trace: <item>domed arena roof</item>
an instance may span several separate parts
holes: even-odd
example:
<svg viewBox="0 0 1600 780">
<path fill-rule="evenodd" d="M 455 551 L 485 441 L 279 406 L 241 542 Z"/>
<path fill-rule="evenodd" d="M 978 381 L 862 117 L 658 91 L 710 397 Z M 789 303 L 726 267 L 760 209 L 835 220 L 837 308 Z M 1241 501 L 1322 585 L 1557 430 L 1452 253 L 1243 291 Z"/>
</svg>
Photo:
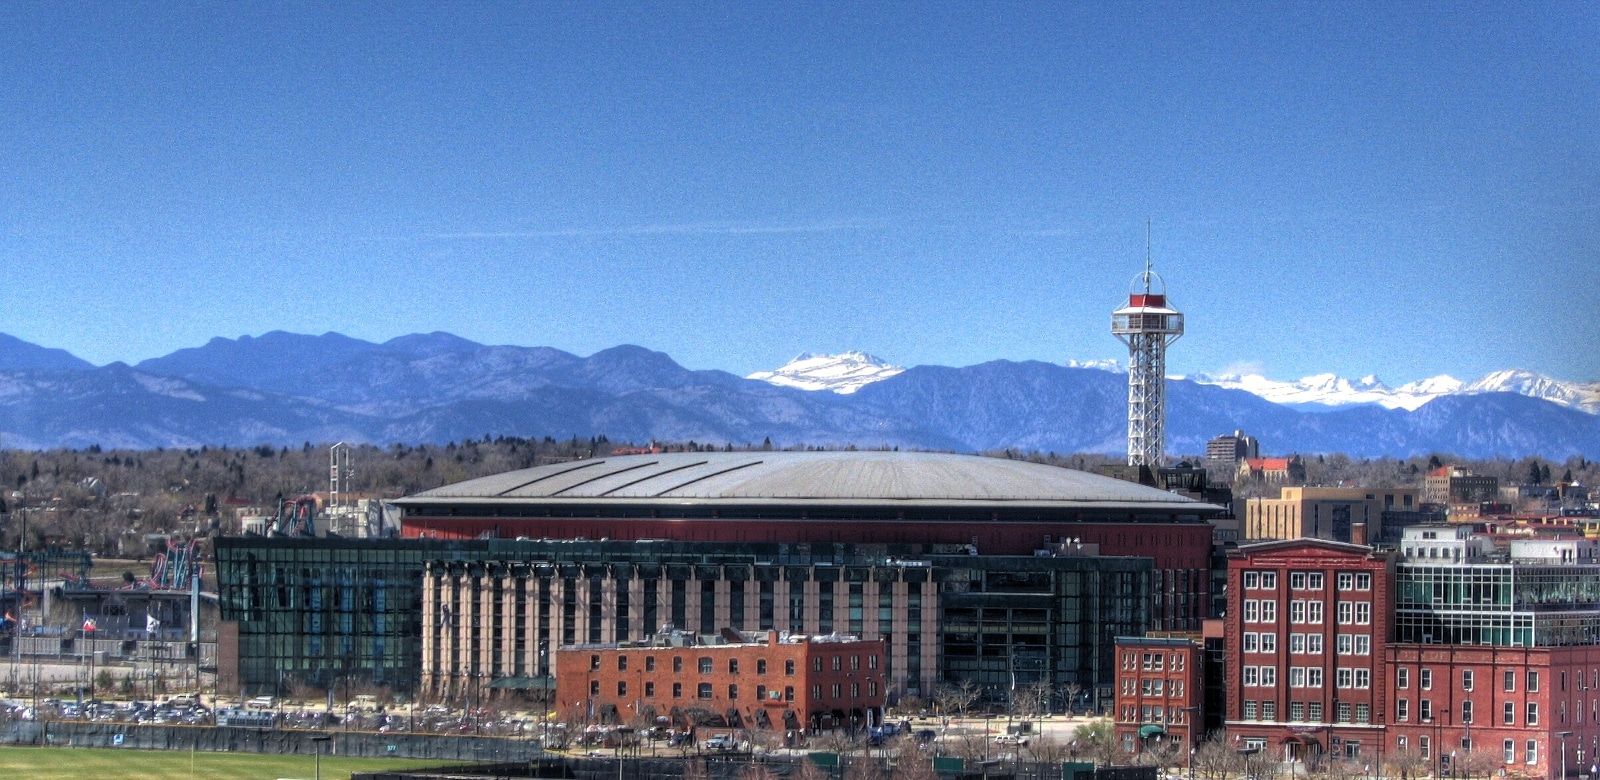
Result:
<svg viewBox="0 0 1600 780">
<path fill-rule="evenodd" d="M 867 451 L 766 452 L 767 451 L 662 453 L 605 457 L 535 467 L 470 480 L 422 492 L 396 503 L 417 507 L 447 503 L 548 502 L 691 503 L 918 504 L 1100 506 L 1209 514 L 1215 507 L 1162 490 L 1071 469 L 1016 460 L 940 453 Z"/>
</svg>

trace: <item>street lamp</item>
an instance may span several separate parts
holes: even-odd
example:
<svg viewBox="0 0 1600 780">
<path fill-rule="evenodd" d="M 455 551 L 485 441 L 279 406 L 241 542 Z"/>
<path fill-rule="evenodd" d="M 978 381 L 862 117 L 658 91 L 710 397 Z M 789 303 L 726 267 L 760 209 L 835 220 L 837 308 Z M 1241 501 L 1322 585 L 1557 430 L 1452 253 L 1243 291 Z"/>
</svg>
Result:
<svg viewBox="0 0 1600 780">
<path fill-rule="evenodd" d="M 316 780 L 320 780 L 320 757 L 322 750 L 322 744 L 331 741 L 331 736 L 313 736 L 312 740 L 314 744 L 316 759 L 316 771 Z"/>
<path fill-rule="evenodd" d="M 1561 778 L 1564 780 L 1568 776 L 1567 759 L 1567 739 L 1572 736 L 1573 732 L 1569 731 L 1556 732 L 1555 736 L 1561 739 L 1562 755 L 1562 767 Z"/>
</svg>

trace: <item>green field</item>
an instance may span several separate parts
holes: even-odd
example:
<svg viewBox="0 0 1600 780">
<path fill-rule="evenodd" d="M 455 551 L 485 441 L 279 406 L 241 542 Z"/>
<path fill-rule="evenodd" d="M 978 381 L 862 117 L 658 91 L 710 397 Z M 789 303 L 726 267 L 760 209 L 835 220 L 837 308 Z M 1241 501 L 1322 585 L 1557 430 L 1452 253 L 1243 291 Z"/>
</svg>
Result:
<svg viewBox="0 0 1600 780">
<path fill-rule="evenodd" d="M 275 780 L 279 778 L 314 778 L 315 758 L 309 755 L 290 756 L 237 753 L 220 753 L 168 751 L 149 751 L 113 749 L 0 747 L 0 777 L 34 780 L 179 780 L 192 777 L 198 780 Z M 445 762 L 403 759 L 334 757 L 324 755 L 321 760 L 321 775 L 324 780 L 346 780 L 356 771 L 388 770 L 438 766 Z"/>
</svg>

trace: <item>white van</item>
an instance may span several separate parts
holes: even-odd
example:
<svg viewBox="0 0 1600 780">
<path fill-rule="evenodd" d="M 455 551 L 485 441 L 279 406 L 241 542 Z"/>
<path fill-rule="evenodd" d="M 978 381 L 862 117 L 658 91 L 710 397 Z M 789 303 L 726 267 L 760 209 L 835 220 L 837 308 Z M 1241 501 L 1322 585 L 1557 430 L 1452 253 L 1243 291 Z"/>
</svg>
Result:
<svg viewBox="0 0 1600 780">
<path fill-rule="evenodd" d="M 259 710 L 272 710 L 277 708 L 277 701 L 274 696 L 258 696 L 247 701 L 244 706 L 248 709 Z"/>
</svg>

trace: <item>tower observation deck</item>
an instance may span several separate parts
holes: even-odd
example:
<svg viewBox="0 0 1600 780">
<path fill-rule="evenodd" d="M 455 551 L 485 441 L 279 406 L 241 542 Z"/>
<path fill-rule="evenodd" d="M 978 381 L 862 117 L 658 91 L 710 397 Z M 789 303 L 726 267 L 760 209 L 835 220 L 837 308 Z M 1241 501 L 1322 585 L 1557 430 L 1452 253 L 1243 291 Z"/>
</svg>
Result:
<svg viewBox="0 0 1600 780">
<path fill-rule="evenodd" d="M 1184 331 L 1183 315 L 1171 307 L 1167 300 L 1165 282 L 1150 268 L 1148 259 L 1146 269 L 1133 280 L 1127 305 L 1112 314 L 1112 332 L 1129 348 L 1128 393 L 1128 464 L 1156 469 L 1162 465 L 1164 456 L 1165 386 L 1165 353 L 1167 345 L 1181 337 Z"/>
</svg>

